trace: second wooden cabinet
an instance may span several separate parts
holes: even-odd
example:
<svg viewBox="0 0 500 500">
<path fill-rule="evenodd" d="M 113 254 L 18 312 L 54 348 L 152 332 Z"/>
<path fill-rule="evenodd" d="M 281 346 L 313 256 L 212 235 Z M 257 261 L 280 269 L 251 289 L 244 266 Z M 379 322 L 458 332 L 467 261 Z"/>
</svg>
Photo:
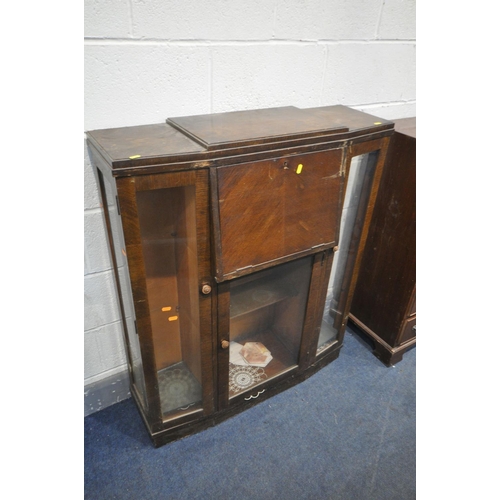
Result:
<svg viewBox="0 0 500 500">
<path fill-rule="evenodd" d="M 88 141 L 101 193 L 124 328 L 132 392 L 155 446 L 208 427 L 307 378 L 339 355 L 364 242 L 393 123 L 341 106 L 309 109 L 281 108 L 169 119 L 165 124 L 88 132 Z"/>
<path fill-rule="evenodd" d="M 416 344 L 416 117 L 395 120 L 395 132 L 392 137 L 373 215 L 350 312 L 350 321 L 373 341 L 375 355 L 388 365 L 392 365 L 400 361 L 405 353 Z"/>
</svg>

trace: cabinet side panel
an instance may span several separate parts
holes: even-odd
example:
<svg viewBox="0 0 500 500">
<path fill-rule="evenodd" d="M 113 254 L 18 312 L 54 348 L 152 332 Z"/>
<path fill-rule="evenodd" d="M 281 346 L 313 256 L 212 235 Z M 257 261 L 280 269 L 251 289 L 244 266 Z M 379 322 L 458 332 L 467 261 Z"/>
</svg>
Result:
<svg viewBox="0 0 500 500">
<path fill-rule="evenodd" d="M 143 406 L 147 409 L 147 402 L 144 373 L 143 371 L 141 351 L 136 329 L 134 308 L 124 241 L 122 232 L 121 219 L 117 202 L 117 192 L 115 186 L 97 169 L 98 178 L 108 234 L 111 258 L 113 263 L 124 332 L 124 336 L 132 384 Z"/>
<path fill-rule="evenodd" d="M 416 139 L 396 132 L 392 140 L 380 186 L 358 279 L 357 286 L 350 311 L 354 316 L 392 346 L 405 320 L 416 282 L 416 198 L 415 187 L 416 165 Z"/>
</svg>

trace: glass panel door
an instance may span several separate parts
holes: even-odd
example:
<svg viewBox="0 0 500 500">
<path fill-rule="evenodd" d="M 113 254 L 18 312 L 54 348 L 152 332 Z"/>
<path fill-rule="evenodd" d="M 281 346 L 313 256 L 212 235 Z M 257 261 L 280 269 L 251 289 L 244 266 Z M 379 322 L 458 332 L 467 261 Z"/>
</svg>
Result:
<svg viewBox="0 0 500 500">
<path fill-rule="evenodd" d="M 298 366 L 300 349 L 313 261 L 313 257 L 307 257 L 268 269 L 231 281 L 229 286 L 230 300 L 229 331 L 229 400 Z"/>
<path fill-rule="evenodd" d="M 324 308 L 317 350 L 317 356 L 337 342 L 341 330 L 344 317 L 347 313 L 345 309 L 354 266 L 370 192 L 378 157 L 378 151 L 352 157 L 341 219 L 340 234 L 338 249 L 335 253 L 328 286 L 327 296 Z"/>
<path fill-rule="evenodd" d="M 145 268 L 147 295 L 161 407 L 164 420 L 174 418 L 186 411 L 202 408 L 202 386 L 197 245 L 196 226 L 196 185 L 187 186 L 137 191 L 137 202 L 141 242 Z"/>
<path fill-rule="evenodd" d="M 121 220 L 117 206 L 116 190 L 100 170 L 97 170 L 100 186 L 106 224 L 111 251 L 111 258 L 114 270 L 120 308 L 125 336 L 125 343 L 130 371 L 131 382 L 143 407 L 147 409 L 148 405 L 140 344 L 136 331 L 133 309 L 133 299 L 125 250 L 125 245 L 122 234 Z"/>
</svg>

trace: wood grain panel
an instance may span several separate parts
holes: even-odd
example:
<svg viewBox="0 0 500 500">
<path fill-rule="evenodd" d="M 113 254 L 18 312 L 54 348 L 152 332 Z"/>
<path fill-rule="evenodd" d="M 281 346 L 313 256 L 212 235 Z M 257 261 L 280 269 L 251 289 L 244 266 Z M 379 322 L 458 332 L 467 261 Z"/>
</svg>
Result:
<svg viewBox="0 0 500 500">
<path fill-rule="evenodd" d="M 240 269 L 279 259 L 324 244 L 334 245 L 338 236 L 340 217 L 340 200 L 342 195 L 343 181 L 341 170 L 342 150 L 331 150 L 322 152 L 219 168 L 217 172 L 219 221 L 220 227 L 220 245 L 221 253 L 217 268 L 222 275 L 228 275 Z"/>
</svg>

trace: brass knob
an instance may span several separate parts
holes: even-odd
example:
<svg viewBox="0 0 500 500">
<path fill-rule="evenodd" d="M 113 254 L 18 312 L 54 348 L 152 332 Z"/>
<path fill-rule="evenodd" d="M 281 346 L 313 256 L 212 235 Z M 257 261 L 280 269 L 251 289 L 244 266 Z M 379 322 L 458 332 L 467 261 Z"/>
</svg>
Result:
<svg viewBox="0 0 500 500">
<path fill-rule="evenodd" d="M 334 246 L 333 249 L 334 252 L 337 252 L 339 248 L 339 246 Z"/>
<path fill-rule="evenodd" d="M 227 349 L 229 347 L 230 343 L 228 340 L 222 340 L 221 342 L 221 346 L 223 349 Z"/>
<path fill-rule="evenodd" d="M 211 293 L 211 286 L 208 284 L 204 284 L 201 290 L 203 294 L 207 295 Z"/>
</svg>

